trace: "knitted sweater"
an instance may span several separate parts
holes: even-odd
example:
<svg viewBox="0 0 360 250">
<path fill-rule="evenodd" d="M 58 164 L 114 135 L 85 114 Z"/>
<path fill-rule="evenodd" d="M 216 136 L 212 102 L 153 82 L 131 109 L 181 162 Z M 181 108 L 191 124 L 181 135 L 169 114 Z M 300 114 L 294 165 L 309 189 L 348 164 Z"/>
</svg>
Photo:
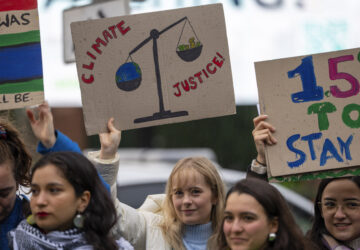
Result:
<svg viewBox="0 0 360 250">
<path fill-rule="evenodd" d="M 212 226 L 211 222 L 210 222 L 206 224 L 196 225 L 187 225 L 185 226 L 185 230 L 183 238 L 183 243 L 187 250 L 206 250 L 207 248 L 207 244 L 208 240 L 212 233 Z"/>
</svg>

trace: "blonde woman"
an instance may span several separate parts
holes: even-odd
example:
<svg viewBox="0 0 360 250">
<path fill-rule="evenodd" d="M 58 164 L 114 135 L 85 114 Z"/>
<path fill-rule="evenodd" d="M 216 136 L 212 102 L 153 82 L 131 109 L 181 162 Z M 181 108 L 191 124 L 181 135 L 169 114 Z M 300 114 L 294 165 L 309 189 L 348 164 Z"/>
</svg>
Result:
<svg viewBox="0 0 360 250">
<path fill-rule="evenodd" d="M 100 173 L 111 186 L 112 194 L 119 219 L 113 231 L 116 236 L 122 236 L 132 244 L 135 249 L 152 249 L 156 250 L 169 249 L 210 249 L 214 234 L 220 225 L 224 204 L 224 188 L 223 183 L 216 168 L 208 159 L 201 157 L 195 157 L 183 159 L 176 164 L 169 177 L 164 195 L 150 195 L 139 209 L 135 209 L 122 203 L 116 199 L 116 180 L 119 158 L 116 153 L 122 133 L 113 126 L 113 118 L 108 123 L 109 133 L 100 134 L 101 148 L 100 152 L 91 152 L 89 156 L 96 164 Z"/>
</svg>

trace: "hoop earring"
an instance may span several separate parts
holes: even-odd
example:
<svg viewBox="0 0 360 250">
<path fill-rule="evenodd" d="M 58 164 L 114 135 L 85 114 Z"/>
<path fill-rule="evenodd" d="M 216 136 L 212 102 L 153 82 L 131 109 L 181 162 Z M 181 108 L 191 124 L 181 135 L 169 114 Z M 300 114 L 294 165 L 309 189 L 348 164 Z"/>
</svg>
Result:
<svg viewBox="0 0 360 250">
<path fill-rule="evenodd" d="M 276 233 L 270 233 L 268 237 L 268 241 L 270 242 L 274 242 L 276 238 Z"/>
<path fill-rule="evenodd" d="M 84 216 L 82 214 L 78 213 L 78 215 L 77 213 L 73 220 L 73 224 L 74 224 L 76 228 L 81 229 L 83 228 L 84 224 Z"/>
</svg>

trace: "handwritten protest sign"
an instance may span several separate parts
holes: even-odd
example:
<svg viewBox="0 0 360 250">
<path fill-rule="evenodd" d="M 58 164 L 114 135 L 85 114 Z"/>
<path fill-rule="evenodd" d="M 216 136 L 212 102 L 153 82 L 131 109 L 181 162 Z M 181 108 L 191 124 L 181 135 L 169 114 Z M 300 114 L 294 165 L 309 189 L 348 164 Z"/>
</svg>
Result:
<svg viewBox="0 0 360 250">
<path fill-rule="evenodd" d="M 75 49 L 76 61 L 81 90 L 86 131 L 88 135 L 95 134 L 106 130 L 106 121 L 114 115 L 117 127 L 123 130 L 186 121 L 232 114 L 236 112 L 235 107 L 234 94 L 223 8 L 221 4 L 203 6 L 143 14 L 93 20 L 72 23 L 71 28 Z"/>
<path fill-rule="evenodd" d="M 268 163 L 270 170 L 270 176 L 275 177 L 299 174 L 312 173 L 305 178 L 310 179 L 315 176 L 322 177 L 329 177 L 335 175 L 319 175 L 319 171 L 335 171 L 337 176 L 360 173 L 359 169 L 350 168 L 360 165 L 360 154 L 358 154 L 360 147 L 360 100 L 359 96 L 360 64 L 360 48 L 340 51 L 260 62 L 255 62 L 255 67 L 258 86 L 261 112 L 269 115 L 269 120 L 276 128 L 275 136 L 279 140 L 276 146 L 267 147 L 266 151 Z"/>
<path fill-rule="evenodd" d="M 39 23 L 37 7 L 37 0 L 17 0 L 15 1 L 0 1 L 0 110 L 6 109 L 19 108 L 40 103 L 44 100 L 43 93 L 43 81 L 42 64 L 40 40 Z"/>
</svg>

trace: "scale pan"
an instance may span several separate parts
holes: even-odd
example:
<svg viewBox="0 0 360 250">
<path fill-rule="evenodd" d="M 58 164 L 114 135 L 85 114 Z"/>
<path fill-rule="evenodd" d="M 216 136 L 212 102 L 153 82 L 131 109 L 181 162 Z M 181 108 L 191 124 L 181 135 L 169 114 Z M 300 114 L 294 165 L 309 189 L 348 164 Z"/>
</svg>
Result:
<svg viewBox="0 0 360 250">
<path fill-rule="evenodd" d="M 203 45 L 200 45 L 200 46 L 186 50 L 180 51 L 176 51 L 179 57 L 183 60 L 189 62 L 193 61 L 199 57 L 201 53 Z"/>
<path fill-rule="evenodd" d="M 140 85 L 142 79 L 141 74 L 141 70 L 138 64 L 134 62 L 129 62 L 120 66 L 116 73 L 115 77 L 116 83 L 118 88 L 125 91 L 132 91 L 138 88 Z"/>
</svg>

